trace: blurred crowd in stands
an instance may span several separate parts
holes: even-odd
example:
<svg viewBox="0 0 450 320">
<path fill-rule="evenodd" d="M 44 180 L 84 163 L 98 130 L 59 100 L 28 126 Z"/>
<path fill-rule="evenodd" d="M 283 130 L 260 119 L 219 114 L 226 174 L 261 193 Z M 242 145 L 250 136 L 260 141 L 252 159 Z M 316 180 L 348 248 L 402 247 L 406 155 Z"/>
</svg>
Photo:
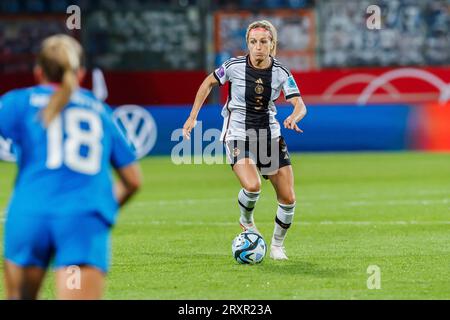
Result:
<svg viewBox="0 0 450 320">
<path fill-rule="evenodd" d="M 86 10 L 104 10 L 133 9 L 151 8 L 161 6 L 168 7 L 204 6 L 215 9 L 234 9 L 281 8 L 303 8 L 310 7 L 314 5 L 315 0 L 129 0 L 125 1 L 119 0 L 98 0 L 94 1 L 90 0 L 9 0 L 0 2 L 0 11 L 8 13 L 20 13 L 27 12 L 31 13 L 54 12 L 65 12 L 68 5 L 78 5 Z"/>
<path fill-rule="evenodd" d="M 81 39 L 87 52 L 87 63 L 107 69 L 146 70 L 200 70 L 210 66 L 206 62 L 211 53 L 215 56 L 212 60 L 216 65 L 231 56 L 245 52 L 245 29 L 250 21 L 261 18 L 269 18 L 279 30 L 279 56 L 291 69 L 298 70 L 332 67 L 450 65 L 450 0 L 208 0 L 32 0 L 9 0 L 0 2 L 0 72 L 29 71 L 40 40 L 51 34 L 68 31 L 65 24 L 67 6 L 77 4 L 82 8 L 82 29 L 74 34 Z M 369 15 L 365 10 L 374 3 L 381 8 L 381 30 L 371 30 L 365 25 Z M 250 14 L 242 14 L 243 10 Z"/>
<path fill-rule="evenodd" d="M 403 0 L 385 0 L 381 1 L 365 0 L 358 1 L 327 1 L 317 11 L 319 15 L 318 34 L 322 37 L 318 47 L 321 66 L 384 66 L 407 65 L 433 65 L 450 64 L 450 1 L 446 0 L 423 1 Z M 366 20 L 368 16 L 364 14 L 366 8 L 375 2 L 378 4 L 381 10 L 381 30 L 371 30 L 366 27 Z"/>
</svg>

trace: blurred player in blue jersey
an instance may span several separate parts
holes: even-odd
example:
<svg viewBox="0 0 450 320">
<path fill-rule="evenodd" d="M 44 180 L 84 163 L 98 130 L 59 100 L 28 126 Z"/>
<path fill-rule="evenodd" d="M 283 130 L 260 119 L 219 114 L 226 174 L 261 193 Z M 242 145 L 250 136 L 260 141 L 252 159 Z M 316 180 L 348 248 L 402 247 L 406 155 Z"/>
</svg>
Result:
<svg viewBox="0 0 450 320">
<path fill-rule="evenodd" d="M 113 121 L 108 107 L 94 97 L 92 93 L 77 87 L 84 74 L 82 66 L 82 48 L 76 40 L 66 35 L 55 35 L 44 40 L 34 72 L 40 85 L 7 93 L 0 99 L 0 135 L 12 139 L 18 150 L 18 172 L 13 193 L 6 214 L 4 246 L 6 295 L 10 299 L 36 299 L 48 266 L 52 261 L 56 272 L 56 294 L 58 299 L 98 299 L 102 297 L 105 277 L 109 264 L 111 226 L 115 223 L 117 211 L 138 189 L 141 183 L 140 171 L 134 153 Z M 119 179 L 113 184 L 112 167 L 116 170 Z"/>
</svg>

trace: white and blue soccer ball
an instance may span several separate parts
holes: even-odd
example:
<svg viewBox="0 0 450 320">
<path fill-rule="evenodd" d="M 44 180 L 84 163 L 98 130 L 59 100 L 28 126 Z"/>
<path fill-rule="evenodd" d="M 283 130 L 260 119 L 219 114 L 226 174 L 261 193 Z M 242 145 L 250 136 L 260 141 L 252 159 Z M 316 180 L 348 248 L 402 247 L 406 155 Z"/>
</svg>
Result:
<svg viewBox="0 0 450 320">
<path fill-rule="evenodd" d="M 244 231 L 235 238 L 232 243 L 232 252 L 233 256 L 238 263 L 243 264 L 256 264 L 262 262 L 265 256 L 267 249 L 266 243 L 261 235 L 257 233 L 249 231 Z"/>
</svg>

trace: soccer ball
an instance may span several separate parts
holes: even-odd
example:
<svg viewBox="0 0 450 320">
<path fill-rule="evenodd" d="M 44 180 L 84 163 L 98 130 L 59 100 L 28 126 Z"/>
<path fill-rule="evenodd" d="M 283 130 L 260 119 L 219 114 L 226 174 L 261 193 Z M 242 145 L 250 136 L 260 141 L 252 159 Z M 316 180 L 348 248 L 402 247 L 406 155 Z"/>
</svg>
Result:
<svg viewBox="0 0 450 320">
<path fill-rule="evenodd" d="M 266 243 L 260 234 L 249 231 L 244 231 L 235 238 L 232 243 L 232 253 L 237 262 L 241 264 L 256 264 L 262 262 L 265 256 L 267 249 Z"/>
</svg>

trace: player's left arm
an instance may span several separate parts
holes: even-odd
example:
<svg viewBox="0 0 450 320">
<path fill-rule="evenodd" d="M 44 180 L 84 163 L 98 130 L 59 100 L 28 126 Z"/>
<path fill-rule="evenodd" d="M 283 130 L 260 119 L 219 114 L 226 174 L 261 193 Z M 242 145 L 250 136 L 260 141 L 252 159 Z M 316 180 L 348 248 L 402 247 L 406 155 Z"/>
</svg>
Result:
<svg viewBox="0 0 450 320">
<path fill-rule="evenodd" d="M 20 125 L 20 120 L 22 117 L 22 110 L 21 105 L 23 100 L 21 95 L 14 91 L 12 91 L 0 97 L 0 134 L 5 138 L 9 138 L 16 142 L 19 138 L 21 132 Z"/>
<path fill-rule="evenodd" d="M 302 133 L 303 131 L 297 125 L 297 123 L 303 119 L 306 115 L 307 114 L 307 110 L 305 105 L 301 97 L 302 96 L 295 96 L 293 97 L 288 99 L 287 101 L 293 105 L 294 109 L 291 115 L 290 115 L 285 119 L 283 124 L 285 128 L 294 130 L 297 132 Z"/>
</svg>

